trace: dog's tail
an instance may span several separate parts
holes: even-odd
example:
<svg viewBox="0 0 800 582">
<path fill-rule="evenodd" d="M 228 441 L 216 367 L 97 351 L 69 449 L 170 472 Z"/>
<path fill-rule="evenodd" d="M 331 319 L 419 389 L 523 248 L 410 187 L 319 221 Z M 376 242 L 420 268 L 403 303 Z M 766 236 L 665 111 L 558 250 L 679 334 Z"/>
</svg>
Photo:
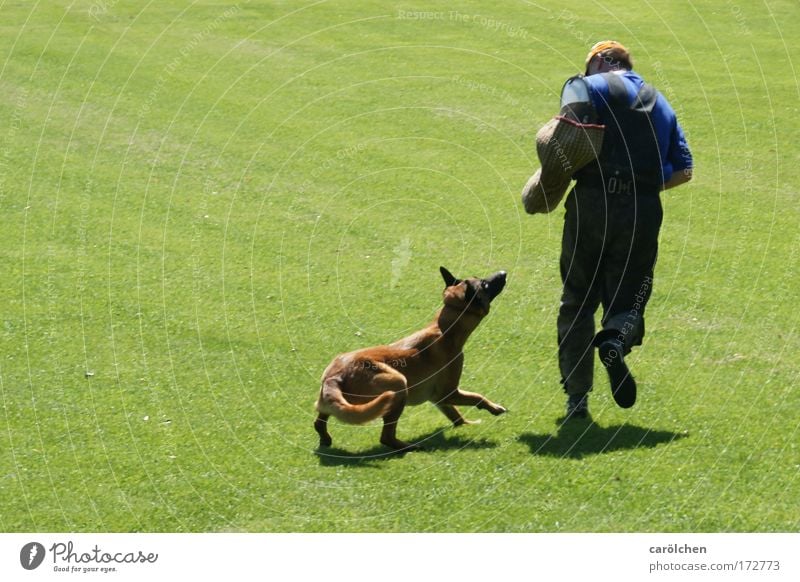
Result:
<svg viewBox="0 0 800 582">
<path fill-rule="evenodd" d="M 316 405 L 317 412 L 331 415 L 343 422 L 351 424 L 363 424 L 385 415 L 393 406 L 395 399 L 395 393 L 391 391 L 384 392 L 369 402 L 358 405 L 349 403 L 344 397 L 341 385 L 341 380 L 337 378 L 329 378 L 324 381 Z"/>
</svg>

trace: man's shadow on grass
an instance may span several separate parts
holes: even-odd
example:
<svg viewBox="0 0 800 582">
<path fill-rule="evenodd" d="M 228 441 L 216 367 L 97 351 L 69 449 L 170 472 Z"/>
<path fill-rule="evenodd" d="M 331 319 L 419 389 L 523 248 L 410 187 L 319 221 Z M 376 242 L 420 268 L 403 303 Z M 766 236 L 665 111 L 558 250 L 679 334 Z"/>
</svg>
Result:
<svg viewBox="0 0 800 582">
<path fill-rule="evenodd" d="M 520 436 L 519 440 L 529 446 L 533 455 L 577 459 L 581 459 L 587 456 L 607 453 L 616 451 L 643 448 L 651 448 L 687 437 L 689 435 L 669 431 L 649 429 L 628 424 L 617 425 L 602 427 L 589 420 L 574 419 L 566 421 L 560 420 L 557 434 L 539 434 L 527 433 Z"/>
<path fill-rule="evenodd" d="M 432 431 L 426 434 L 408 441 L 412 444 L 421 446 L 422 450 L 410 451 L 396 451 L 382 445 L 378 445 L 367 450 L 353 452 L 335 447 L 318 447 L 315 452 L 322 466 L 340 466 L 379 467 L 385 462 L 401 458 L 408 454 L 416 455 L 431 452 L 466 449 L 489 449 L 494 448 L 498 445 L 490 440 L 469 438 L 460 434 L 452 434 L 451 428 L 446 428 Z"/>
</svg>

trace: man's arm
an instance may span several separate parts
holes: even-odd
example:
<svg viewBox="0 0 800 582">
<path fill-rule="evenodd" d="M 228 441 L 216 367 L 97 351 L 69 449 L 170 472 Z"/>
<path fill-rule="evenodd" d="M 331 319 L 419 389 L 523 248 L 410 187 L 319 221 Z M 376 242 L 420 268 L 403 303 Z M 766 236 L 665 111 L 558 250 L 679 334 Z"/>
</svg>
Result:
<svg viewBox="0 0 800 582">
<path fill-rule="evenodd" d="M 662 190 L 666 190 L 684 184 L 688 182 L 692 179 L 692 168 L 688 168 L 683 170 L 674 172 L 668 181 L 663 186 Z"/>
<path fill-rule="evenodd" d="M 693 159 L 683 130 L 672 112 L 673 122 L 669 148 L 668 147 L 667 160 L 673 170 L 669 179 L 664 184 L 662 190 L 666 190 L 689 182 L 692 178 Z"/>
</svg>

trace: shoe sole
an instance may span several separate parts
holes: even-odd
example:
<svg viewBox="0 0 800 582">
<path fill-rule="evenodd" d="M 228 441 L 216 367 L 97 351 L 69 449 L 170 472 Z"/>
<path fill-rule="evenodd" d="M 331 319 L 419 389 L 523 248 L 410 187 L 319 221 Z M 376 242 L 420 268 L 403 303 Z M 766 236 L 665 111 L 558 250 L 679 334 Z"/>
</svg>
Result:
<svg viewBox="0 0 800 582">
<path fill-rule="evenodd" d="M 601 362 L 606 369 L 608 373 L 611 384 L 612 395 L 617 405 L 623 408 L 630 408 L 635 404 L 637 393 L 637 388 L 636 383 L 627 366 L 622 355 L 615 345 L 603 344 L 599 348 L 599 355 Z"/>
</svg>

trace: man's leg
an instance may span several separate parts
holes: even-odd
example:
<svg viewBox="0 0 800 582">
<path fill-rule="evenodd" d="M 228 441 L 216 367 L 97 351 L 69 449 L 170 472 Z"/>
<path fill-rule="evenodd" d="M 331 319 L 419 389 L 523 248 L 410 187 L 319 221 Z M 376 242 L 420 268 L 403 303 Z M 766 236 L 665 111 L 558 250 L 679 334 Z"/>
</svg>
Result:
<svg viewBox="0 0 800 582">
<path fill-rule="evenodd" d="M 593 339 L 595 335 L 594 314 L 599 302 L 571 286 L 565 285 L 562 297 L 557 321 L 559 352 L 559 366 L 565 391 L 569 394 L 589 391 L 593 383 Z"/>
<path fill-rule="evenodd" d="M 595 225 L 603 220 L 581 220 L 581 207 L 573 192 L 567 200 L 560 266 L 563 288 L 557 324 L 559 352 L 559 365 L 564 389 L 568 396 L 568 414 L 574 413 L 578 416 L 587 416 L 586 397 L 593 385 L 593 341 L 595 330 L 594 315 L 600 302 L 599 281 L 599 265 L 602 246 L 602 232 L 599 243 Z M 584 212 L 590 210 L 584 206 Z"/>
<path fill-rule="evenodd" d="M 602 329 L 597 335 L 593 344 L 598 346 L 600 361 L 609 373 L 612 392 L 616 402 L 625 409 L 634 405 L 636 398 L 636 384 L 624 360 L 633 347 L 641 344 L 644 333 L 644 312 L 652 291 L 654 268 L 657 254 L 658 238 L 662 215 L 661 204 L 657 196 L 617 200 L 618 204 L 611 213 L 615 236 L 608 241 L 602 295 L 603 310 Z"/>
</svg>

